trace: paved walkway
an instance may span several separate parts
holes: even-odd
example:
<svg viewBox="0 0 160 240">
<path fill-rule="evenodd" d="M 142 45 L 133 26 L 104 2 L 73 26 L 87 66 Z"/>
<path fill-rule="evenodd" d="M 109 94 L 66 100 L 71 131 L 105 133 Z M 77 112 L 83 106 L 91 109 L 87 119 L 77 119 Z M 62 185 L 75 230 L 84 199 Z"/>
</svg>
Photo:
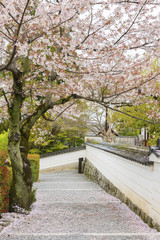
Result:
<svg viewBox="0 0 160 240">
<path fill-rule="evenodd" d="M 128 209 L 128 207 L 112 196 L 104 192 L 99 186 L 94 183 L 89 181 L 84 175 L 77 174 L 77 171 L 65 171 L 63 172 L 55 172 L 45 173 L 40 175 L 40 182 L 35 184 L 37 188 L 37 201 L 34 205 L 31 213 L 27 215 L 7 214 L 6 217 L 12 216 L 13 222 L 0 233 L 0 240 L 160 240 L 160 233 L 157 233 L 154 229 L 150 229 L 147 225 L 142 222 L 138 216 Z"/>
</svg>

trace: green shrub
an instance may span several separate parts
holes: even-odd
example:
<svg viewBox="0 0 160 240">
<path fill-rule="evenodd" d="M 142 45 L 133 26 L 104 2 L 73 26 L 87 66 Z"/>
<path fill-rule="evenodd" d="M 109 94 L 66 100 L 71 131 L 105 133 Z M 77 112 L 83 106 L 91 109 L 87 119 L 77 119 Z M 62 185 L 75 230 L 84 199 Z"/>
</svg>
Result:
<svg viewBox="0 0 160 240">
<path fill-rule="evenodd" d="M 34 148 L 30 150 L 29 153 L 32 154 L 40 154 L 40 150 L 36 148 Z"/>
<path fill-rule="evenodd" d="M 93 139 L 91 139 L 87 138 L 86 141 L 88 143 L 99 144 L 99 142 Z"/>
<path fill-rule="evenodd" d="M 5 162 L 7 158 L 8 154 L 7 150 L 1 150 L 0 153 L 0 166 L 4 165 Z"/>
<path fill-rule="evenodd" d="M 9 194 L 12 181 L 12 171 L 11 167 L 6 166 L 5 163 L 5 162 L 7 158 L 7 154 L 8 156 L 7 150 L 0 152 L 0 213 L 8 212 L 9 208 Z"/>
<path fill-rule="evenodd" d="M 12 171 L 10 167 L 4 166 L 5 167 L 0 167 L 1 169 L 1 174 L 2 172 L 1 179 L 2 179 L 1 194 L 2 201 L 1 210 L 2 213 L 7 212 L 8 212 L 9 208 L 9 194 L 12 181 Z"/>
<path fill-rule="evenodd" d="M 9 208 L 9 194 L 12 181 L 12 168 L 5 165 L 5 162 L 7 158 L 8 154 L 7 150 L 3 151 L 0 151 L 0 214 L 6 212 L 8 212 Z M 28 156 L 28 160 L 29 158 L 31 164 L 31 168 L 33 180 L 34 182 L 38 181 L 39 177 L 39 164 L 40 156 L 37 154 L 29 154 Z"/>
<path fill-rule="evenodd" d="M 40 155 L 36 154 L 28 154 L 28 159 L 29 159 L 31 164 L 31 168 L 32 174 L 33 182 L 37 182 L 39 179 L 39 167 Z"/>
<path fill-rule="evenodd" d="M 7 150 L 8 140 L 8 132 L 3 132 L 5 133 L 0 134 L 0 152 L 6 150 Z"/>
<path fill-rule="evenodd" d="M 0 134 L 0 214 L 4 212 L 8 211 L 9 205 L 9 192 L 10 186 L 7 181 L 9 180 L 7 180 L 9 177 L 9 171 L 8 167 L 4 165 L 7 158 L 8 152 L 7 153 L 8 137 L 8 132 L 3 132 L 5 133 Z"/>
<path fill-rule="evenodd" d="M 152 139 L 150 138 L 148 141 L 149 145 L 153 146 L 157 146 L 157 139 L 159 138 L 160 134 L 159 135 L 155 137 Z"/>
</svg>

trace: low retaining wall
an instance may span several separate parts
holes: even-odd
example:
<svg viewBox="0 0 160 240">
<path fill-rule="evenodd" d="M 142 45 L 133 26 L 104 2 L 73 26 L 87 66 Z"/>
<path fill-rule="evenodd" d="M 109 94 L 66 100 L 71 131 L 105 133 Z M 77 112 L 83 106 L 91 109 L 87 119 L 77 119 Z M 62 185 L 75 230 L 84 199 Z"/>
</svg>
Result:
<svg viewBox="0 0 160 240">
<path fill-rule="evenodd" d="M 127 136 L 129 137 L 125 136 L 117 136 L 119 137 L 115 137 L 114 140 L 115 143 L 124 144 L 126 144 L 136 146 L 138 142 L 138 138 L 137 137 Z"/>
<path fill-rule="evenodd" d="M 108 192 L 112 194 L 120 199 L 124 202 L 146 222 L 152 227 L 156 228 L 160 231 L 160 172 L 160 163 L 150 163 L 144 162 L 138 163 L 132 159 L 132 161 L 121 156 L 119 156 L 105 150 L 97 148 L 97 145 L 91 144 L 86 146 L 86 158 L 84 170 L 84 173 L 97 182 Z"/>
<path fill-rule="evenodd" d="M 90 136 L 86 136 L 85 138 L 85 142 L 99 142 L 97 143 L 103 142 L 103 138 L 99 136 L 99 137 Z"/>
<path fill-rule="evenodd" d="M 76 149 L 72 150 L 72 152 L 69 151 L 61 152 L 55 154 L 51 154 L 44 156 L 40 159 L 40 173 L 48 171 L 54 171 L 68 169 L 77 169 L 78 167 L 78 162 L 79 158 L 85 158 L 85 149 L 83 148 L 82 150 Z"/>
</svg>

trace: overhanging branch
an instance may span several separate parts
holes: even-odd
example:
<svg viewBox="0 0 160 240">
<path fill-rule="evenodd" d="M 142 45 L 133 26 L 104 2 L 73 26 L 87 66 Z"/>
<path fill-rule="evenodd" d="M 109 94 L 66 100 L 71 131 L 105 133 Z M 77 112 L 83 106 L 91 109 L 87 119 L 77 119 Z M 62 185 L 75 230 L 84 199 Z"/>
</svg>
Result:
<svg viewBox="0 0 160 240">
<path fill-rule="evenodd" d="M 160 75 L 160 73 L 157 73 L 156 75 L 148 79 L 140 84 L 136 86 L 123 91 L 108 97 L 104 97 L 105 99 L 114 97 L 118 98 L 117 97 L 123 94 L 131 91 L 135 89 L 138 89 L 140 87 L 153 80 L 158 76 Z"/>
<path fill-rule="evenodd" d="M 99 100 L 90 98 L 91 97 L 85 97 L 78 95 L 74 94 L 74 97 L 78 99 L 82 99 L 92 102 L 97 103 L 102 106 L 116 112 L 118 112 L 125 115 L 135 119 L 143 121 L 148 123 L 155 124 L 160 124 L 160 123 L 151 121 L 144 119 L 136 117 L 130 114 L 124 112 L 115 108 L 110 107 L 110 103 L 108 102 L 109 103 L 105 103 Z"/>
<path fill-rule="evenodd" d="M 38 106 L 32 114 L 28 116 L 24 119 L 22 120 L 21 125 L 21 132 L 25 133 L 29 133 L 27 132 L 30 131 L 39 118 L 45 114 L 48 110 L 53 108 L 55 106 L 62 105 L 68 102 L 72 99 L 75 99 L 75 95 L 72 94 L 67 97 L 61 98 L 58 100 L 54 102 L 52 102 L 48 104 L 46 102 L 41 104 L 41 105 Z M 75 102 L 71 104 L 71 105 L 75 104 Z"/>
<path fill-rule="evenodd" d="M 110 109 L 111 110 L 125 115 L 135 119 L 138 120 L 140 120 L 148 123 L 155 124 L 160 124 L 160 123 L 156 122 L 153 122 L 145 119 L 139 118 L 129 114 L 117 109 L 115 109 L 111 107 L 107 106 L 109 110 Z"/>
<path fill-rule="evenodd" d="M 134 19 L 129 27 L 121 36 L 114 44 L 115 45 L 127 34 L 135 23 L 143 8 L 147 2 L 149 0 L 146 0 L 141 7 L 139 11 L 136 15 Z"/>
<path fill-rule="evenodd" d="M 50 119 L 45 116 L 45 114 L 42 115 L 42 117 L 46 120 L 51 122 L 55 122 L 65 111 L 75 104 L 78 100 L 75 100 L 73 103 L 68 106 L 61 112 L 53 119 Z"/>
</svg>

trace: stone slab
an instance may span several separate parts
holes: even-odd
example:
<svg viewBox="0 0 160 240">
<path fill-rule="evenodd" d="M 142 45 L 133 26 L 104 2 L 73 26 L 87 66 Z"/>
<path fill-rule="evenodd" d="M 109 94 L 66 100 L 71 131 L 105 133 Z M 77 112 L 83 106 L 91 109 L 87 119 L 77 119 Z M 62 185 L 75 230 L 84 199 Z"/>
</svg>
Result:
<svg viewBox="0 0 160 240">
<path fill-rule="evenodd" d="M 125 234 L 119 235 L 115 235 L 103 234 L 99 235 L 93 234 L 84 235 L 78 234 L 67 234 L 53 235 L 55 234 L 47 235 L 46 234 L 38 235 L 16 235 L 16 236 L 12 234 L 13 235 L 3 236 L 3 238 L 0 237 L 0 240 L 160 240 L 160 236 L 156 234 L 152 235 L 138 235 L 138 234 L 130 236 Z"/>
<path fill-rule="evenodd" d="M 47 176 L 48 177 L 49 176 L 53 176 L 51 177 L 55 176 L 54 177 L 58 176 L 62 177 L 67 176 L 71 177 L 84 176 L 82 174 L 78 174 L 78 170 L 69 170 L 65 171 L 61 171 L 51 172 L 53 171 L 42 173 L 41 172 L 40 177 Z"/>
<path fill-rule="evenodd" d="M 97 189 L 101 189 L 98 185 L 92 182 L 78 182 L 70 181 L 72 182 L 68 181 L 70 182 L 65 181 L 67 182 L 45 182 L 35 183 L 34 186 L 36 188 L 38 188 L 38 190 L 49 189 L 55 190 L 56 189 L 72 189 L 70 190 L 74 189 L 76 190 L 81 189 L 85 190 L 86 189 L 93 189 L 91 190 Z"/>
<path fill-rule="evenodd" d="M 49 177 L 45 176 L 47 177 L 41 177 L 39 180 L 39 182 L 42 182 L 40 183 L 45 182 L 43 183 L 48 182 L 54 182 L 52 183 L 59 182 L 72 182 L 70 183 L 75 182 L 87 182 L 89 181 L 85 178 L 81 177 L 67 177 L 69 176 L 65 177 L 67 176 L 61 177 L 60 176 L 54 177 Z"/>
<path fill-rule="evenodd" d="M 95 203 L 99 202 L 97 203 L 115 202 L 113 201 L 119 202 L 120 200 L 114 197 L 102 190 L 93 190 L 95 191 L 89 190 L 62 190 L 64 191 L 58 190 L 53 190 L 55 191 L 49 190 L 42 190 L 42 191 L 38 190 L 36 195 L 37 199 L 44 203 L 51 203 L 49 202 L 56 203 Z"/>
</svg>

